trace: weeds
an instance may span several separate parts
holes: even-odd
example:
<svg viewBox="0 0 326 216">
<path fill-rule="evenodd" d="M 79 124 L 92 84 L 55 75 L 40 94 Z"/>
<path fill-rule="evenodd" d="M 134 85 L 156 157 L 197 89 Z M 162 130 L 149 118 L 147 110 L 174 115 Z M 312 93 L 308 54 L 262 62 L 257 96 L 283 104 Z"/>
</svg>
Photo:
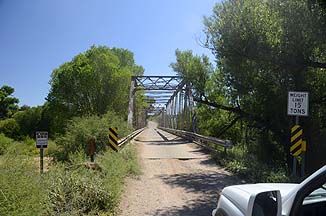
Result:
<svg viewBox="0 0 326 216">
<path fill-rule="evenodd" d="M 13 156 L 13 152 L 8 153 L 0 156 L 0 215 L 73 215 L 105 215 L 109 216 L 114 215 L 123 189 L 124 178 L 128 175 L 135 175 L 139 173 L 139 168 L 136 155 L 135 150 L 132 146 L 128 146 L 119 153 L 108 151 L 95 157 L 96 162 L 101 169 L 97 170 L 92 170 L 82 164 L 87 160 L 87 155 L 81 151 L 70 155 L 70 160 L 64 163 L 59 162 L 52 165 L 50 170 L 42 175 L 39 174 L 32 157 L 20 154 Z M 9 144 L 14 146 L 19 145 L 19 143 Z M 26 147 L 28 144 L 20 144 Z"/>
<path fill-rule="evenodd" d="M 225 167 L 229 171 L 235 174 L 249 182 L 255 183 L 258 182 L 290 182 L 290 178 L 287 175 L 285 167 L 273 167 L 266 164 L 259 160 L 255 155 L 251 153 L 243 146 L 237 145 L 227 151 L 227 153 L 216 159 L 217 163 Z"/>
<path fill-rule="evenodd" d="M 45 192 L 46 185 L 40 175 L 38 175 L 33 164 L 31 159 L 25 156 L 18 156 L 6 155 L 0 157 L 0 191 L 1 189 L 0 198 L 0 215 L 42 215 L 46 207 L 46 203 L 48 202 L 47 195 Z"/>
</svg>

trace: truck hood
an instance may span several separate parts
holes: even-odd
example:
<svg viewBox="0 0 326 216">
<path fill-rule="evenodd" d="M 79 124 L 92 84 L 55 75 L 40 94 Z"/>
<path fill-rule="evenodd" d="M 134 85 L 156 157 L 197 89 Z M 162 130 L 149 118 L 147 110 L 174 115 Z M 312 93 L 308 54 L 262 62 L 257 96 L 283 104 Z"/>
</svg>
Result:
<svg viewBox="0 0 326 216">
<path fill-rule="evenodd" d="M 261 193 L 259 192 L 270 191 L 279 190 L 281 194 L 282 199 L 288 195 L 296 192 L 298 187 L 298 184 L 283 183 L 260 183 L 256 184 L 251 184 L 237 185 L 226 187 L 222 191 L 221 195 L 226 197 L 227 198 L 235 205 L 245 214 L 251 195 Z"/>
</svg>

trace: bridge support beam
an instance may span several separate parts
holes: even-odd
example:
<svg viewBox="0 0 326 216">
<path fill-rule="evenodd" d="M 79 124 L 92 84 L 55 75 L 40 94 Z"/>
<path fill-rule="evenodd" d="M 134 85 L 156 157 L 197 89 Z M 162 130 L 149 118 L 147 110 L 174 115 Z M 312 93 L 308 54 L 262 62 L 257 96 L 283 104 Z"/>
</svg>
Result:
<svg viewBox="0 0 326 216">
<path fill-rule="evenodd" d="M 194 105 L 194 101 L 192 93 L 192 91 L 189 85 L 186 88 L 187 93 L 189 100 L 189 104 L 190 116 L 188 116 L 192 119 L 190 120 L 192 124 L 192 130 L 194 133 L 198 133 L 197 117 L 196 116 Z"/>
<path fill-rule="evenodd" d="M 178 98 L 179 99 L 178 104 L 178 120 L 179 124 L 178 125 L 178 129 L 182 130 L 183 119 L 182 116 L 182 91 L 179 91 Z"/>
<path fill-rule="evenodd" d="M 133 127 L 133 120 L 135 109 L 135 92 L 136 88 L 135 77 L 132 77 L 131 80 L 130 93 L 129 98 L 128 115 L 128 121 L 127 119 L 128 125 L 129 127 Z"/>
</svg>

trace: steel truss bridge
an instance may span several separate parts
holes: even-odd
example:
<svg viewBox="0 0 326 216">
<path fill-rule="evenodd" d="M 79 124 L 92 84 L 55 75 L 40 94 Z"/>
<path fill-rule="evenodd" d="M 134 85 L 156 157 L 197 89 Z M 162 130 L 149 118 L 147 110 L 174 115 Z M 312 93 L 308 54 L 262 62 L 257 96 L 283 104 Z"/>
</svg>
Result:
<svg viewBox="0 0 326 216">
<path fill-rule="evenodd" d="M 159 115 L 159 124 L 163 127 L 197 132 L 197 124 L 191 87 L 189 83 L 184 83 L 180 76 L 132 76 L 131 82 L 128 115 L 128 125 L 138 128 L 145 126 L 146 122 L 145 120 L 147 116 Z M 148 109 L 139 111 L 137 108 L 136 95 L 139 90 L 145 96 L 145 100 L 149 105 Z M 141 113 L 141 120 L 138 115 L 135 114 L 136 111 Z"/>
</svg>

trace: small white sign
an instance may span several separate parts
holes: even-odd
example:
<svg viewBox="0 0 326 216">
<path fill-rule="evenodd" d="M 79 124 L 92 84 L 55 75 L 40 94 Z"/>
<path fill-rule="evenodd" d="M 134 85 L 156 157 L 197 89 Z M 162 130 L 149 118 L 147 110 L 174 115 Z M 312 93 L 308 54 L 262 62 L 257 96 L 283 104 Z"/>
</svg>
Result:
<svg viewBox="0 0 326 216">
<path fill-rule="evenodd" d="M 288 93 L 288 115 L 301 116 L 308 116 L 309 97 L 309 93 L 307 92 L 299 92 L 291 91 L 289 92 Z"/>
<path fill-rule="evenodd" d="M 36 134 L 36 147 L 39 148 L 44 147 L 42 148 L 47 148 L 48 142 L 48 132 L 44 131 L 37 131 Z"/>
</svg>

